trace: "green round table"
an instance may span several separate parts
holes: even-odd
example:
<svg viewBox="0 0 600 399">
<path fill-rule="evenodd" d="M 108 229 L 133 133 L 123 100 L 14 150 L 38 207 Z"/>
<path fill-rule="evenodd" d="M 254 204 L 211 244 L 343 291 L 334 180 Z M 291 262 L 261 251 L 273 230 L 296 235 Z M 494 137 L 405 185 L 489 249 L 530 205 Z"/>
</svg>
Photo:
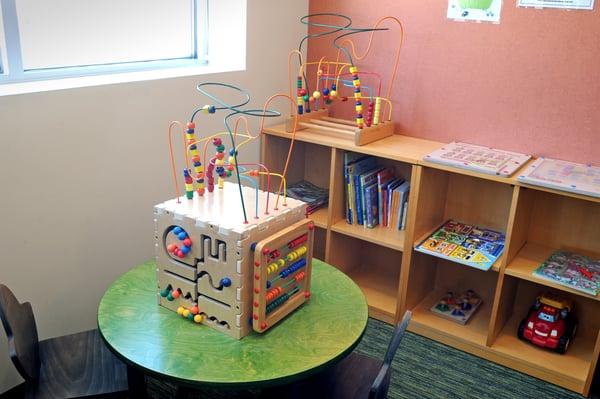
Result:
<svg viewBox="0 0 600 399">
<path fill-rule="evenodd" d="M 189 386 L 201 387 L 224 387 L 238 389 L 254 389 L 293 382 L 333 365 L 352 351 L 361 339 L 367 324 L 368 308 L 364 295 L 356 284 L 347 276 L 332 266 L 313 259 L 313 273 L 311 281 L 311 300 L 264 334 L 252 333 L 239 341 L 205 326 L 193 324 L 157 304 L 156 284 L 156 266 L 153 260 L 126 272 L 110 286 L 101 300 L 98 311 L 98 329 L 109 348 L 128 365 L 128 369 Z"/>
</svg>

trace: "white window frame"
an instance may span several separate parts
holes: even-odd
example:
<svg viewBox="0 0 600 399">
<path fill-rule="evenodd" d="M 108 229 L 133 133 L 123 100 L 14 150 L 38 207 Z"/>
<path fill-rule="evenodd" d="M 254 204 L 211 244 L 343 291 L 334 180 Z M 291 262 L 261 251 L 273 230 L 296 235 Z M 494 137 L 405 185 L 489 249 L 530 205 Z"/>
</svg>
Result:
<svg viewBox="0 0 600 399">
<path fill-rule="evenodd" d="M 203 65 L 207 64 L 208 30 L 208 0 L 190 0 L 190 7 L 192 7 L 193 47 L 191 56 L 186 58 L 168 59 L 134 62 L 128 62 L 83 66 L 25 70 L 23 65 L 16 5 L 16 0 L 0 0 L 4 25 L 4 46 L 0 46 L 6 53 L 7 64 L 0 76 L 0 84 L 68 78 L 128 72 Z"/>
</svg>

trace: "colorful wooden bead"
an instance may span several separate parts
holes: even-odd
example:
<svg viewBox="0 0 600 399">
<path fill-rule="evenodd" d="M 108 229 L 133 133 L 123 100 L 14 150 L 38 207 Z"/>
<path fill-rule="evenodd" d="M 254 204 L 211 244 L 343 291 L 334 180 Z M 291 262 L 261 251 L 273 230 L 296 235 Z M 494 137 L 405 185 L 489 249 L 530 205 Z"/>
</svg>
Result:
<svg viewBox="0 0 600 399">
<path fill-rule="evenodd" d="M 182 313 L 182 316 L 186 318 L 190 315 L 190 310 L 188 309 L 184 309 Z"/>
<path fill-rule="evenodd" d="M 220 282 L 221 286 L 226 287 L 227 287 L 231 286 L 232 282 L 230 278 L 228 277 L 223 277 Z"/>
<path fill-rule="evenodd" d="M 201 323 L 203 319 L 203 316 L 199 314 L 196 314 L 193 319 L 195 323 Z"/>
<path fill-rule="evenodd" d="M 313 94 L 313 98 L 315 99 L 319 99 L 321 96 L 321 92 L 317 91 L 314 91 Z"/>
<path fill-rule="evenodd" d="M 182 315 L 185 309 L 185 308 L 180 306 L 180 307 L 177 308 L 177 313 L 178 315 Z"/>
<path fill-rule="evenodd" d="M 199 309 L 197 305 L 194 305 L 190 310 L 190 311 L 193 315 L 197 315 L 199 313 Z"/>
<path fill-rule="evenodd" d="M 173 298 L 171 291 L 167 296 L 168 297 L 166 297 L 168 301 L 172 301 L 174 300 L 174 296 Z"/>
<path fill-rule="evenodd" d="M 174 290 L 171 294 L 172 297 L 176 299 L 180 297 L 181 293 L 182 292 L 178 289 L 176 290 Z"/>
</svg>

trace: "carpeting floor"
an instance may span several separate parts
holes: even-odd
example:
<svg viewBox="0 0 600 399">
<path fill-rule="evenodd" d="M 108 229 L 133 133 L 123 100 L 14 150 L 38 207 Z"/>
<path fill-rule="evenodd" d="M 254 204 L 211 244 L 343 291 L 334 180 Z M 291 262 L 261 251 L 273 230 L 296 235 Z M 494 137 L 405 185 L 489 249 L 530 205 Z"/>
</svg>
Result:
<svg viewBox="0 0 600 399">
<path fill-rule="evenodd" d="M 420 336 L 407 332 L 394 359 L 392 377 L 388 398 L 393 399 L 567 399 L 584 399 L 583 396 L 457 350 Z M 370 318 L 363 340 L 356 349 L 359 353 L 382 359 L 386 350 L 393 331 L 393 326 Z M 148 395 L 155 398 L 175 398 L 175 386 L 150 379 L 148 383 Z M 204 392 L 196 394 L 186 393 L 185 398 L 225 398 L 232 397 L 231 393 Z M 254 397 L 253 393 L 247 392 L 239 397 Z"/>
</svg>

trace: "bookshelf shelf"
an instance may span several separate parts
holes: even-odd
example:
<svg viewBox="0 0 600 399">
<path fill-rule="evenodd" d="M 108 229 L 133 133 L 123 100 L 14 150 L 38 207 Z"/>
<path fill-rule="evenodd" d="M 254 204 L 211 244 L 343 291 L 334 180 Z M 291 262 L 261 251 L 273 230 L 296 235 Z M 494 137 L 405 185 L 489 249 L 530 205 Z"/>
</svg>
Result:
<svg viewBox="0 0 600 399">
<path fill-rule="evenodd" d="M 517 181 L 518 172 L 512 177 L 499 177 L 422 161 L 425 155 L 440 147 L 443 143 L 396 135 L 359 147 L 348 141 L 331 137 L 307 129 L 297 133 L 293 158 L 288 171 L 288 185 L 303 179 L 329 190 L 329 204 L 310 216 L 316 224 L 315 256 L 328 262 L 347 274 L 361 287 L 368 301 L 370 316 L 389 323 L 398 322 L 406 309 L 414 313 L 408 329 L 424 336 L 585 395 L 589 393 L 600 351 L 600 299 L 534 276 L 532 272 L 557 249 L 573 249 L 578 253 L 600 260 L 600 199 L 525 184 Z M 411 182 L 405 231 L 400 231 L 378 227 L 371 229 L 345 223 L 345 198 L 347 187 L 344 178 L 344 155 L 346 151 L 377 157 L 379 165 L 394 169 L 396 175 Z M 415 247 L 449 219 L 506 233 L 505 250 L 488 272 L 415 251 Z M 548 291 L 573 301 L 580 328 L 565 355 L 561 355 L 517 339 L 517 327 L 537 296 Z M 431 306 L 447 291 L 461 292 L 472 288 L 484 301 L 465 326 L 438 316 L 430 311 Z M 261 161 L 272 170 L 281 172 L 292 136 L 282 125 L 265 129 L 262 134 Z"/>
<path fill-rule="evenodd" d="M 528 242 L 523 247 L 506 267 L 505 274 L 526 280 L 534 282 L 539 284 L 596 300 L 600 300 L 600 295 L 594 297 L 568 287 L 533 275 L 533 271 L 557 249 L 550 246 Z"/>
<path fill-rule="evenodd" d="M 379 245 L 399 251 L 403 251 L 404 247 L 405 231 L 401 231 L 379 227 L 379 226 L 372 229 L 369 229 L 359 225 L 351 225 L 342 220 L 332 225 L 331 230 L 343 234 Z"/>
</svg>

